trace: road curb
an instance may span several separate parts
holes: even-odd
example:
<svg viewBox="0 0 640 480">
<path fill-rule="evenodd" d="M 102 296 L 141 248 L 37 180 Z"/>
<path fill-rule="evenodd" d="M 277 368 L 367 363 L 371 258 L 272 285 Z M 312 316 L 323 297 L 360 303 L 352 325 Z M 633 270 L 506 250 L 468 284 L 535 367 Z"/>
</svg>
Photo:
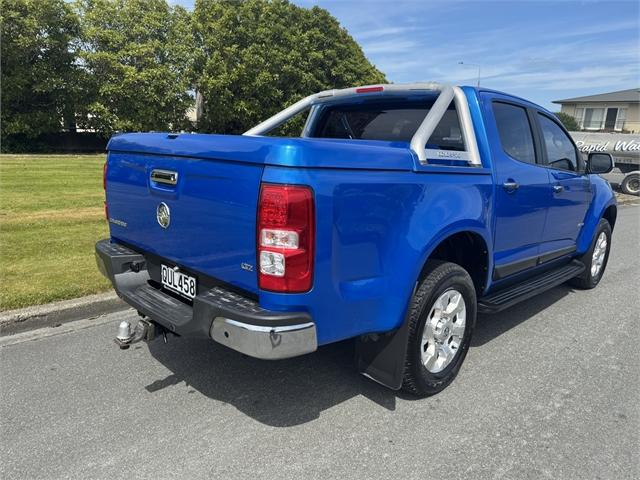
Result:
<svg viewBox="0 0 640 480">
<path fill-rule="evenodd" d="M 20 309 L 0 313 L 0 337 L 7 336 L 44 327 L 55 327 L 68 322 L 124 310 L 130 307 L 113 292 L 99 294 Z"/>
<path fill-rule="evenodd" d="M 631 206 L 640 205 L 640 198 L 636 196 L 624 194 L 618 191 L 614 190 L 617 202 L 619 206 Z"/>
</svg>

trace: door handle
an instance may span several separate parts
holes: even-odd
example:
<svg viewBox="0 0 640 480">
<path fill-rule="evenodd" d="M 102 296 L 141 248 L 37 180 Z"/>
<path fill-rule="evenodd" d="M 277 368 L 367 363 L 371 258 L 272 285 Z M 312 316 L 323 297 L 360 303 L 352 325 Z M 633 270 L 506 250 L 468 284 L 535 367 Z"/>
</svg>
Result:
<svg viewBox="0 0 640 480">
<path fill-rule="evenodd" d="M 561 185 L 554 185 L 553 187 L 554 193 L 560 193 L 564 191 L 564 187 Z"/>
<path fill-rule="evenodd" d="M 151 173 L 150 177 L 153 182 L 160 183 L 170 185 L 177 185 L 178 173 L 173 171 L 154 169 Z"/>
<path fill-rule="evenodd" d="M 519 188 L 519 184 L 517 182 L 513 181 L 508 181 L 503 183 L 503 187 L 508 193 L 514 192 Z"/>
</svg>

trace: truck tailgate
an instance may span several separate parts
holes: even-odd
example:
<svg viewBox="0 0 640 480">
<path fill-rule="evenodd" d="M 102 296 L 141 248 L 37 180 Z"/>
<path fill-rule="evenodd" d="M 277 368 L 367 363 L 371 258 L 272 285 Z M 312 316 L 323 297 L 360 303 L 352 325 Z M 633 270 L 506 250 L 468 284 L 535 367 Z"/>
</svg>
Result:
<svg viewBox="0 0 640 480">
<path fill-rule="evenodd" d="M 250 162 L 182 157 L 160 154 L 111 151 L 108 157 L 106 194 L 112 239 L 123 241 L 140 250 L 157 255 L 180 267 L 203 274 L 253 292 L 257 292 L 257 277 L 255 271 L 256 213 L 261 177 L 265 165 Z M 158 208 L 163 203 L 168 207 L 170 223 L 164 228 L 158 218 Z M 151 178 L 153 171 L 160 171 L 159 182 Z M 167 179 L 175 174 L 175 184 Z"/>
</svg>

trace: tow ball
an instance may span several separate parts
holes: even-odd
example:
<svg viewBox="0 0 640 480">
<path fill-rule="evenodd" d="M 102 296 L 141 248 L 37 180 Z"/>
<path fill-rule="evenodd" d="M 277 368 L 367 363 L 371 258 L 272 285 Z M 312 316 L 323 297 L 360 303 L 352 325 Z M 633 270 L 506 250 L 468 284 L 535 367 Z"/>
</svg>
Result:
<svg viewBox="0 0 640 480">
<path fill-rule="evenodd" d="M 123 321 L 119 324 L 117 336 L 114 340 L 121 350 L 128 349 L 131 345 L 143 341 L 150 341 L 154 339 L 157 333 L 155 324 L 145 319 L 140 319 L 133 329 L 130 322 L 126 321 Z"/>
</svg>

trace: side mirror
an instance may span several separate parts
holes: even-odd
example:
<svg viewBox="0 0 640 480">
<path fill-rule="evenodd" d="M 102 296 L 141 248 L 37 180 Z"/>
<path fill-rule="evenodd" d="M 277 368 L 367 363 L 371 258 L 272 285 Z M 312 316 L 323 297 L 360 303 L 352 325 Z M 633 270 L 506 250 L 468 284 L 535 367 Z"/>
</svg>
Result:
<svg viewBox="0 0 640 480">
<path fill-rule="evenodd" d="M 597 153 L 593 152 L 589 154 L 587 162 L 587 173 L 598 174 L 603 174 L 611 172 L 613 168 L 613 159 L 611 154 L 607 153 Z"/>
</svg>

